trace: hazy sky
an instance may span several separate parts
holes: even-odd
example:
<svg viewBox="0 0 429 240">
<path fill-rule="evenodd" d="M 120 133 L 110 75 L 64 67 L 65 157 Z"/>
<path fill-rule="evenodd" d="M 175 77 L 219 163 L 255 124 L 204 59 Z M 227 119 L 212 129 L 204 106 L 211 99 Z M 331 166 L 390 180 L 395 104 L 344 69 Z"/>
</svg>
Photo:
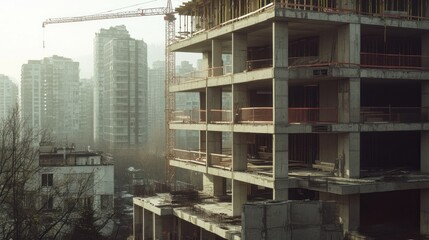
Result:
<svg viewBox="0 0 429 240">
<path fill-rule="evenodd" d="M 29 60 L 37 60 L 54 55 L 54 54 L 70 58 L 80 63 L 80 78 L 91 78 L 93 74 L 93 40 L 96 32 L 101 28 L 107 28 L 121 24 L 125 25 L 133 38 L 145 40 L 149 47 L 149 63 L 155 60 L 163 60 L 164 54 L 164 29 L 165 23 L 162 16 L 156 16 L 105 20 L 71 23 L 56 24 L 48 25 L 43 31 L 42 22 L 48 18 L 78 16 L 100 13 L 133 5 L 140 4 L 129 8 L 118 10 L 122 11 L 133 10 L 140 8 L 165 7 L 167 0 L 48 0 L 1 0 L 0 9 L 0 73 L 11 77 L 14 81 L 19 82 L 21 66 Z M 189 58 L 195 62 L 196 55 L 180 54 L 176 62 Z M 173 7 L 179 6 L 184 0 L 172 0 Z M 42 47 L 45 40 L 45 48 Z"/>
</svg>

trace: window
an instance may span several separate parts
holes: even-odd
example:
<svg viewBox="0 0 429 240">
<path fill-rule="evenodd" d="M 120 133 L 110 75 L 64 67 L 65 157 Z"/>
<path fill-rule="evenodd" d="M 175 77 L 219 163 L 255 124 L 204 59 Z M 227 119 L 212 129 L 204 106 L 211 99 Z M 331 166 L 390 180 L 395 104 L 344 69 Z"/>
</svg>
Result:
<svg viewBox="0 0 429 240">
<path fill-rule="evenodd" d="M 49 187 L 53 186 L 53 174 L 42 174 L 42 187 Z"/>
</svg>

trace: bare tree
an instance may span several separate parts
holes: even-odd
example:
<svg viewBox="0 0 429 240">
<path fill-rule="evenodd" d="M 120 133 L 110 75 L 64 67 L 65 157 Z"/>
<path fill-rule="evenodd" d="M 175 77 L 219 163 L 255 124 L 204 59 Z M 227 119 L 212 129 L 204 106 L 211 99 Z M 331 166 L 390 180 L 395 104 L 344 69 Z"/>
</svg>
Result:
<svg viewBox="0 0 429 240">
<path fill-rule="evenodd" d="M 82 208 L 82 203 L 78 200 L 90 196 L 94 183 L 93 174 L 88 174 L 84 177 L 77 178 L 72 173 L 60 183 L 48 188 L 40 186 L 40 176 L 43 169 L 39 165 L 38 159 L 39 155 L 38 148 L 39 141 L 49 141 L 46 134 L 34 131 L 26 125 L 24 120 L 20 119 L 18 107 L 14 107 L 9 116 L 0 121 L 0 239 L 14 239 L 18 240 L 35 239 L 61 239 L 71 232 L 77 215 L 77 210 Z M 55 204 L 52 199 L 56 199 Z"/>
</svg>

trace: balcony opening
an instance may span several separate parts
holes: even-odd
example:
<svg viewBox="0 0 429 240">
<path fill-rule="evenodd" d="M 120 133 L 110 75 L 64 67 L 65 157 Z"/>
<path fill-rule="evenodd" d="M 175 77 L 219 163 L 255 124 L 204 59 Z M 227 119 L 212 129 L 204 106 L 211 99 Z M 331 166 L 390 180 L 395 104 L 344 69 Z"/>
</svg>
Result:
<svg viewBox="0 0 429 240">
<path fill-rule="evenodd" d="M 427 7 L 427 1 L 423 0 L 398 0 L 394 1 L 376 0 L 358 0 L 356 6 L 356 10 L 359 14 L 366 15 L 381 16 L 391 18 L 403 19 L 412 20 L 422 20 L 426 17 L 425 10 Z"/>
<path fill-rule="evenodd" d="M 228 132 L 218 132 L 214 133 L 210 133 L 215 137 L 212 139 L 216 141 L 215 146 L 212 150 L 215 151 L 210 153 L 210 167 L 213 167 L 226 170 L 231 170 L 232 168 L 232 133 Z"/>
<path fill-rule="evenodd" d="M 273 155 L 272 148 L 273 150 L 272 141 L 272 135 L 268 134 L 248 134 L 247 149 L 247 172 L 259 174 L 259 175 L 272 176 L 273 160 Z"/>
<path fill-rule="evenodd" d="M 362 177 L 375 176 L 383 176 L 387 175 L 391 176 L 404 174 L 410 171 L 420 171 L 420 133 L 416 131 L 405 131 L 403 132 L 367 132 L 361 133 L 360 142 L 361 146 L 360 165 Z"/>
<path fill-rule="evenodd" d="M 383 33 L 384 29 L 374 29 L 371 28 L 363 30 L 361 41 L 361 67 L 376 68 L 403 69 L 423 69 L 422 61 L 428 61 L 429 56 L 422 56 L 421 39 L 420 34 L 411 32 L 409 33 L 405 32 L 401 33 L 396 32 L 391 34 L 390 31 L 385 35 Z"/>
<path fill-rule="evenodd" d="M 319 159 L 319 134 L 289 134 L 289 169 L 294 170 L 294 169 L 311 168 Z"/>
<path fill-rule="evenodd" d="M 360 194 L 360 227 L 359 232 L 365 236 L 371 237 L 371 239 L 419 239 L 420 215 L 420 190 L 407 190 L 405 191 L 397 191 L 376 193 L 364 194 Z"/>
<path fill-rule="evenodd" d="M 387 82 L 372 80 L 363 80 L 361 87 L 361 122 L 419 122 L 427 120 L 427 108 L 421 108 L 421 83 L 414 81 L 391 81 Z"/>
</svg>

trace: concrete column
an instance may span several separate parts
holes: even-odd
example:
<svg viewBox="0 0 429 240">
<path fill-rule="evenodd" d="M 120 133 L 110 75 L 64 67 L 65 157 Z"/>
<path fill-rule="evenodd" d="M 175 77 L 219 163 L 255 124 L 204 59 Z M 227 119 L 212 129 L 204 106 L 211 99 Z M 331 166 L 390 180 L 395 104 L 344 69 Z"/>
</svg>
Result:
<svg viewBox="0 0 429 240">
<path fill-rule="evenodd" d="M 238 33 L 236 32 L 232 34 L 232 73 L 237 73 L 242 72 L 246 70 L 247 54 L 247 35 L 244 33 Z"/>
<path fill-rule="evenodd" d="M 338 101 L 337 93 L 338 91 L 338 82 L 336 81 L 328 81 L 324 82 L 320 82 L 319 85 L 319 108 L 320 106 L 319 115 L 319 121 L 324 122 L 336 121 L 339 118 L 334 116 L 337 111 Z"/>
<path fill-rule="evenodd" d="M 182 222 L 183 220 L 179 218 L 177 218 L 178 223 L 177 236 L 178 239 L 176 240 L 183 240 L 182 233 L 183 232 L 182 227 Z"/>
<path fill-rule="evenodd" d="M 275 129 L 284 125 L 288 124 L 288 68 L 288 24 L 284 22 L 273 22 L 273 65 L 274 69 L 273 88 L 273 121 Z"/>
<path fill-rule="evenodd" d="M 288 23 L 286 22 L 273 22 L 272 26 L 273 30 L 273 67 L 288 67 Z"/>
<path fill-rule="evenodd" d="M 247 202 L 247 187 L 248 185 L 246 183 L 235 180 L 232 180 L 232 212 L 233 216 L 240 216 L 242 212 L 242 208 L 243 204 Z"/>
<path fill-rule="evenodd" d="M 360 225 L 360 194 L 346 195 L 337 195 L 324 192 L 319 192 L 319 199 L 322 201 L 336 201 L 339 205 L 339 211 L 340 219 L 343 225 L 344 232 L 354 231 L 358 229 Z"/>
<path fill-rule="evenodd" d="M 201 71 L 202 69 L 202 77 L 208 77 L 209 75 L 209 69 L 211 68 L 212 64 L 212 56 L 211 52 L 205 52 L 201 55 L 203 55 L 202 62 Z"/>
<path fill-rule="evenodd" d="M 353 194 L 355 195 L 351 195 L 341 196 L 340 201 L 340 216 L 343 222 L 343 227 L 345 231 L 353 231 L 358 229 L 360 225 L 360 195 L 358 194 Z"/>
<path fill-rule="evenodd" d="M 235 171 L 245 171 L 247 168 L 247 135 L 243 133 L 233 133 L 233 140 L 232 157 L 233 155 L 232 162 L 232 170 Z"/>
<path fill-rule="evenodd" d="M 360 24 L 349 23 L 351 24 L 346 24 L 341 26 L 338 30 L 337 47 L 337 62 L 343 63 L 360 64 L 361 37 L 361 29 Z"/>
<path fill-rule="evenodd" d="M 420 234 L 425 236 L 428 237 L 429 237 L 429 189 L 421 189 L 420 192 Z"/>
<path fill-rule="evenodd" d="M 135 204 L 134 203 L 133 222 L 133 235 L 135 240 L 143 240 L 143 208 Z"/>
<path fill-rule="evenodd" d="M 143 210 L 143 239 L 149 239 L 153 237 L 153 215 L 152 215 L 153 213 L 147 210 Z"/>
<path fill-rule="evenodd" d="M 163 239 L 162 236 L 162 224 L 161 217 L 157 215 L 154 213 L 152 213 L 153 221 L 153 239 Z"/>
<path fill-rule="evenodd" d="M 203 192 L 211 196 L 225 196 L 226 194 L 226 179 L 221 177 L 215 176 L 208 174 L 203 174 Z"/>
<path fill-rule="evenodd" d="M 250 106 L 250 102 L 249 95 L 247 91 L 247 87 L 245 85 L 241 84 L 233 84 L 232 87 L 232 104 L 231 109 L 233 109 L 233 115 L 234 119 L 233 120 L 236 124 L 240 117 L 239 115 L 240 113 L 239 109 L 241 108 L 248 107 Z"/>
<path fill-rule="evenodd" d="M 215 109 L 219 110 L 222 109 L 222 91 L 220 87 L 211 87 L 206 89 L 207 94 L 206 98 L 207 116 L 207 123 L 211 123 L 209 122 L 215 119 L 213 119 L 214 116 L 211 111 L 211 110 Z"/>
<path fill-rule="evenodd" d="M 348 178 L 360 178 L 360 133 L 345 133 L 343 134 L 338 134 L 338 156 L 339 162 L 340 176 Z"/>
<path fill-rule="evenodd" d="M 429 131 L 421 131 L 421 144 L 420 142 L 421 148 L 420 146 L 421 150 L 420 162 L 421 160 L 420 167 L 421 167 L 420 171 L 425 173 L 429 173 L 429 147 L 428 149 L 429 143 Z"/>
<path fill-rule="evenodd" d="M 214 39 L 213 41 L 212 39 L 212 76 L 218 76 L 223 75 L 223 69 L 221 68 L 223 64 L 222 63 L 222 42 L 219 40 Z"/>
<path fill-rule="evenodd" d="M 273 178 L 277 180 L 283 180 L 287 179 L 288 175 L 288 156 L 288 134 L 282 134 L 273 134 Z M 273 190 L 273 200 L 288 200 L 288 191 L 287 186 L 281 185 L 277 186 L 277 184 Z"/>
<path fill-rule="evenodd" d="M 340 123 L 360 123 L 360 103 L 361 87 L 361 83 L 360 78 L 351 78 L 339 81 L 338 96 L 338 119 Z"/>
<path fill-rule="evenodd" d="M 207 134 L 207 142 L 206 146 L 207 152 L 206 150 L 207 158 L 207 166 L 210 166 L 214 163 L 212 157 L 211 158 L 211 153 L 221 154 L 222 152 L 222 133 L 220 132 L 213 132 L 209 131 L 205 134 Z"/>
</svg>

